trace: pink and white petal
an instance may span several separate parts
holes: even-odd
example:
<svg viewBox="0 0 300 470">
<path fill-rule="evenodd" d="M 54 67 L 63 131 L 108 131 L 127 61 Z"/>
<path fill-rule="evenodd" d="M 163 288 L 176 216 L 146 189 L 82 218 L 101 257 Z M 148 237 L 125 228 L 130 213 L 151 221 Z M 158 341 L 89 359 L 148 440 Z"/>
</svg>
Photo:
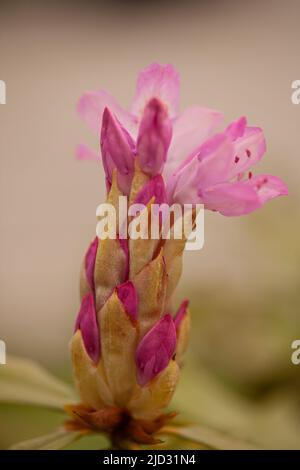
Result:
<svg viewBox="0 0 300 470">
<path fill-rule="evenodd" d="M 136 87 L 136 91 L 131 110 L 132 114 L 136 116 L 140 120 L 144 110 L 144 107 L 151 98 L 155 97 L 161 100 L 168 110 L 169 117 L 173 118 L 177 115 L 179 102 L 179 95 L 180 81 L 178 72 L 169 64 L 165 65 L 161 65 L 157 63 L 153 63 L 147 67 L 139 74 Z"/>
<path fill-rule="evenodd" d="M 86 91 L 80 98 L 77 105 L 77 110 L 80 116 L 93 131 L 98 135 L 102 125 L 102 118 L 104 110 L 107 107 L 113 112 L 124 127 L 135 136 L 137 132 L 137 120 L 129 113 L 123 109 L 111 95 L 104 91 L 101 90 L 97 91 Z"/>
<path fill-rule="evenodd" d="M 213 211 L 217 211 L 226 216 L 239 216 L 247 214 L 259 208 L 261 204 L 256 191 L 250 185 L 243 182 L 236 183 L 223 183 L 207 189 L 202 192 L 199 191 L 199 200 L 204 204 L 205 208 Z"/>
<path fill-rule="evenodd" d="M 172 205 L 173 203 L 180 204 L 196 204 L 199 202 L 198 189 L 194 183 L 192 179 L 187 180 L 187 184 L 181 185 L 181 181 L 178 177 L 174 177 L 168 184 L 166 188 L 167 188 L 167 200 L 169 205 Z M 189 167 L 192 168 L 192 165 Z"/>
<path fill-rule="evenodd" d="M 268 201 L 276 197 L 284 195 L 288 195 L 288 189 L 285 183 L 279 178 L 275 176 L 267 174 L 261 174 L 250 178 L 246 183 L 257 192 L 261 205 L 265 204 Z"/>
<path fill-rule="evenodd" d="M 177 168 L 183 166 L 187 158 L 188 157 L 192 158 L 194 152 L 205 140 L 211 136 L 213 132 L 222 122 L 223 118 L 223 114 L 217 111 L 201 107 L 194 106 L 186 109 L 179 117 L 174 120 L 173 125 L 173 135 L 169 149 L 166 163 L 163 174 L 166 180 L 168 179 Z"/>
<path fill-rule="evenodd" d="M 97 161 L 101 160 L 101 157 L 99 153 L 94 150 L 90 148 L 85 144 L 84 143 L 80 143 L 76 148 L 75 154 L 76 158 L 76 159 L 86 161 Z"/>
<path fill-rule="evenodd" d="M 230 177 L 234 177 L 239 174 L 246 171 L 261 160 L 266 151 L 266 144 L 263 132 L 261 128 L 255 127 L 247 127 L 245 131 L 243 136 L 236 139 L 234 143 L 234 153 L 230 175 Z"/>
<path fill-rule="evenodd" d="M 196 176 L 195 177 L 198 187 L 203 188 L 222 182 L 227 181 L 231 164 L 234 149 L 231 139 L 224 133 L 214 134 L 214 136 L 203 143 L 197 152 L 195 158 L 198 160 Z"/>
<path fill-rule="evenodd" d="M 231 164 L 233 152 L 233 145 L 231 140 L 226 133 L 221 133 L 215 135 L 203 143 L 197 151 L 191 161 L 184 165 L 180 171 L 176 172 L 169 180 L 167 188 L 168 199 L 173 198 L 174 202 L 183 203 L 194 203 L 198 202 L 198 194 L 199 188 L 203 191 L 206 187 L 213 186 L 217 184 L 228 180 L 228 175 Z"/>
<path fill-rule="evenodd" d="M 246 116 L 242 116 L 242 117 L 235 121 L 234 121 L 228 125 L 225 131 L 230 138 L 234 141 L 238 138 L 243 136 L 246 128 L 247 122 Z"/>
</svg>

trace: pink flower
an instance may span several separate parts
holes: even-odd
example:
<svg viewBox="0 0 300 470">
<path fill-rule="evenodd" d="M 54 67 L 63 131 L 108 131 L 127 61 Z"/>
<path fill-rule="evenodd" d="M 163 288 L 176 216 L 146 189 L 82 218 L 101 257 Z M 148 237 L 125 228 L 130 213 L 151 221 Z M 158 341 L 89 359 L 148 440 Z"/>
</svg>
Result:
<svg viewBox="0 0 300 470">
<path fill-rule="evenodd" d="M 266 150 L 265 141 L 262 130 L 258 128 L 246 126 L 246 118 L 243 117 L 229 125 L 223 133 L 219 133 L 208 139 L 191 154 L 184 161 L 175 171 L 169 180 L 167 188 L 169 201 L 178 202 L 203 203 L 207 209 L 217 211 L 227 216 L 237 216 L 249 213 L 260 207 L 269 200 L 280 195 L 288 194 L 287 188 L 280 178 L 270 175 L 261 175 L 253 176 L 250 168 L 262 158 Z"/>
<path fill-rule="evenodd" d="M 223 131 L 217 130 L 222 120 L 222 114 L 216 111 L 194 106 L 179 114 L 179 76 L 171 65 L 152 64 L 139 75 L 134 101 L 129 112 L 122 109 L 111 96 L 102 91 L 85 93 L 78 103 L 79 113 L 100 137 L 101 154 L 105 173 L 109 201 L 115 202 L 122 192 L 131 202 L 146 205 L 146 215 L 152 223 L 157 214 L 158 240 L 126 238 L 129 231 L 128 221 L 124 222 L 115 239 L 100 236 L 91 243 L 83 262 L 80 279 L 80 293 L 81 303 L 71 343 L 72 362 L 78 390 L 82 404 L 73 410 L 86 410 L 87 420 L 79 414 L 80 422 L 93 430 L 100 429 L 117 436 L 143 443 L 153 442 L 151 435 L 169 416 L 163 414 L 176 388 L 189 340 L 190 318 L 187 300 L 183 301 L 176 313 L 172 307 L 172 298 L 180 277 L 185 240 L 163 239 L 164 208 L 173 203 L 190 204 L 203 203 L 206 208 L 230 216 L 246 214 L 258 208 L 271 198 L 288 193 L 285 184 L 277 177 L 265 174 L 253 176 L 251 168 L 261 160 L 266 150 L 264 135 L 260 128 L 248 127 L 245 116 L 233 122 Z M 82 144 L 77 149 L 78 158 L 98 158 L 98 154 Z M 155 203 L 161 205 L 157 213 L 152 212 Z"/>
<path fill-rule="evenodd" d="M 123 110 L 111 96 L 104 91 L 86 92 L 79 101 L 78 110 L 81 116 L 98 135 L 101 128 L 101 150 L 108 188 L 110 187 L 113 168 L 117 168 L 119 188 L 128 195 L 134 170 L 134 161 L 137 159 L 143 171 L 153 177 L 161 173 L 165 183 L 169 203 L 203 203 L 207 209 L 219 212 L 227 216 L 235 216 L 250 213 L 274 197 L 287 194 L 287 187 L 279 178 L 269 175 L 252 176 L 251 167 L 262 159 L 266 149 L 265 142 L 262 130 L 256 127 L 248 127 L 245 116 L 233 122 L 222 132 L 215 133 L 224 118 L 221 112 L 197 106 L 189 107 L 182 114 L 178 114 L 179 92 L 179 75 L 171 65 L 161 65 L 154 63 L 141 72 L 138 78 L 135 96 L 129 113 Z M 99 158 L 82 143 L 77 150 L 77 156 L 82 159 Z"/>
</svg>

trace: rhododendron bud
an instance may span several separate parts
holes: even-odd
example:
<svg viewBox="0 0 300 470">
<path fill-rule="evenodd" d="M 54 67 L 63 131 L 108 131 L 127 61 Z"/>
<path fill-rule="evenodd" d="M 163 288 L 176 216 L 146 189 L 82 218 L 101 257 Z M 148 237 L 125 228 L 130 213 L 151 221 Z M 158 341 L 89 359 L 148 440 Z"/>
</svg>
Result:
<svg viewBox="0 0 300 470">
<path fill-rule="evenodd" d="M 146 105 L 139 129 L 139 132 L 137 140 L 137 153 L 141 169 L 146 173 L 152 175 L 158 174 L 162 169 L 167 157 L 167 153 L 172 134 L 172 127 L 166 110 L 161 102 L 155 98 Z"/>
<path fill-rule="evenodd" d="M 173 316 L 169 309 L 170 300 L 167 295 L 169 281 L 174 285 L 178 282 L 177 275 L 172 273 L 172 263 L 166 264 L 163 244 L 158 250 L 159 240 L 142 240 L 96 239 L 91 244 L 84 258 L 81 276 L 81 289 L 82 303 L 76 324 L 75 334 L 71 342 L 74 373 L 83 406 L 96 413 L 99 421 L 99 410 L 106 414 L 111 407 L 120 409 L 120 421 L 115 425 L 116 429 L 122 425 L 125 415 L 130 417 L 127 427 L 122 427 L 124 434 L 128 437 L 142 433 L 137 420 L 153 421 L 159 419 L 162 426 L 165 421 L 164 411 L 174 393 L 179 376 L 179 366 L 176 360 L 176 351 L 179 338 Z M 150 212 L 153 202 L 166 202 L 166 188 L 161 174 L 151 178 L 136 168 L 132 181 L 130 198 L 145 204 L 145 210 Z M 106 200 L 113 201 L 119 192 L 116 168 L 112 175 L 112 183 Z M 147 431 L 143 428 L 141 440 L 147 441 Z M 89 416 L 85 426 L 91 426 L 91 416 Z M 81 421 L 83 418 L 81 407 L 80 411 Z M 77 412 L 74 407 L 74 418 Z"/>
<path fill-rule="evenodd" d="M 120 285 L 116 287 L 118 297 L 119 299 L 122 303 L 125 309 L 125 310 L 132 320 L 132 321 L 136 321 L 137 319 L 137 310 L 138 302 L 136 290 L 133 283 L 130 281 L 128 281 L 123 284 Z"/>
<path fill-rule="evenodd" d="M 111 186 L 113 169 L 117 168 L 119 177 L 118 182 L 121 189 L 127 194 L 129 190 L 134 168 L 134 164 L 135 146 L 133 141 L 129 134 L 121 125 L 109 110 L 108 108 L 105 108 L 102 121 L 101 140 L 102 159 L 107 181 Z"/>
<path fill-rule="evenodd" d="M 145 334 L 138 346 L 136 354 L 137 374 L 138 383 L 143 386 L 147 383 L 167 366 L 175 351 L 176 345 L 176 332 L 174 322 L 171 315 L 167 314 Z"/>
<path fill-rule="evenodd" d="M 93 293 L 89 293 L 83 298 L 76 322 L 75 331 L 80 330 L 81 332 L 85 348 L 88 354 L 94 363 L 98 362 L 100 354 L 100 338 L 96 315 Z"/>
</svg>

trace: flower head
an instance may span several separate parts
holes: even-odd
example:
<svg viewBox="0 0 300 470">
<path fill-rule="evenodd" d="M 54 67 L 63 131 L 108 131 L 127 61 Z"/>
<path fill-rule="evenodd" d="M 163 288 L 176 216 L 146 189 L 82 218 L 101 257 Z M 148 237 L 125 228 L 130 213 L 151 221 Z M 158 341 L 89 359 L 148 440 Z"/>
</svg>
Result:
<svg viewBox="0 0 300 470">
<path fill-rule="evenodd" d="M 164 179 L 169 202 L 190 203 L 203 203 L 206 208 L 230 216 L 242 215 L 252 212 L 274 197 L 287 194 L 287 188 L 280 178 L 266 174 L 253 176 L 251 168 L 261 160 L 267 150 L 263 133 L 259 127 L 248 127 L 246 118 L 242 117 L 228 125 L 223 132 L 217 131 L 224 117 L 221 112 L 196 106 L 186 109 L 182 114 L 178 114 L 179 92 L 179 75 L 171 65 L 164 66 L 154 63 L 141 72 L 138 78 L 136 91 L 130 112 L 124 111 L 111 96 L 102 91 L 85 93 L 79 101 L 78 110 L 83 119 L 97 132 L 102 128 L 101 140 L 102 158 L 107 179 L 110 185 L 113 168 L 117 168 L 120 187 L 128 194 L 134 170 L 134 160 L 137 159 L 143 171 L 152 176 L 161 173 Z M 81 144 L 77 154 L 82 158 L 90 158 L 91 152 Z"/>
<path fill-rule="evenodd" d="M 75 418 L 87 426 L 108 431 L 120 437 L 120 433 L 138 442 L 153 442 L 152 433 L 160 427 L 167 418 L 163 413 L 175 390 L 184 353 L 188 344 L 189 324 L 188 302 L 184 301 L 176 313 L 172 307 L 172 296 L 180 277 L 185 240 L 123 239 L 119 233 L 117 239 L 97 238 L 91 243 L 84 260 L 80 281 L 81 303 L 71 344 L 74 373 L 82 404 L 73 409 Z M 107 186 L 107 201 L 114 203 L 119 195 L 127 196 L 128 202 L 145 204 L 147 218 L 151 216 L 151 205 L 155 202 L 189 204 L 203 203 L 206 208 L 230 216 L 246 214 L 258 208 L 270 199 L 287 193 L 287 188 L 279 178 L 269 175 L 253 176 L 250 169 L 263 157 L 266 149 L 262 129 L 248 126 L 245 116 L 233 122 L 223 131 L 217 131 L 223 118 L 220 112 L 196 106 L 189 108 L 181 114 L 178 113 L 179 89 L 179 76 L 171 65 L 152 64 L 141 73 L 138 79 L 135 97 L 130 112 L 124 111 L 111 96 L 102 91 L 85 93 L 79 101 L 78 109 L 82 117 L 100 136 L 100 145 Z M 82 159 L 93 153 L 81 144 L 77 153 Z"/>
</svg>

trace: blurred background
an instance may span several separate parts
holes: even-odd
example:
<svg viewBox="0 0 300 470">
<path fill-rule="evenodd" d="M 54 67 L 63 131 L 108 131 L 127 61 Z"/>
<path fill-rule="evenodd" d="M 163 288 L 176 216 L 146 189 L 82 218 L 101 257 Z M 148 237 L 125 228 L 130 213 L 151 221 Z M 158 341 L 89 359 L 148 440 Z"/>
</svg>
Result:
<svg viewBox="0 0 300 470">
<path fill-rule="evenodd" d="M 7 104 L 0 107 L 0 338 L 6 341 L 7 353 L 35 359 L 66 379 L 71 380 L 68 346 L 78 305 L 78 276 L 82 257 L 95 231 L 95 209 L 104 198 L 105 191 L 102 167 L 96 163 L 75 161 L 74 154 L 75 145 L 82 140 L 97 147 L 97 140 L 76 115 L 75 104 L 84 89 L 106 89 L 125 106 L 130 104 L 138 72 L 151 62 L 172 63 L 181 73 L 181 109 L 195 103 L 224 111 L 227 122 L 246 113 L 250 124 L 264 128 L 268 146 L 267 156 L 255 171 L 279 174 L 289 186 L 290 197 L 273 201 L 255 213 L 243 218 L 226 218 L 216 213 L 206 213 L 205 244 L 203 251 L 186 253 L 184 272 L 176 298 L 190 297 L 193 317 L 192 341 L 187 362 L 173 406 L 198 421 L 249 439 L 263 447 L 274 448 L 300 448 L 300 368 L 291 363 L 291 342 L 300 338 L 300 274 L 299 213 L 300 191 L 299 179 L 300 107 L 291 103 L 291 82 L 300 78 L 299 0 L 255 0 L 248 2 L 230 0 L 122 2 L 118 1 L 82 1 L 22 2 L 2 0 L 0 6 L 0 77 L 7 85 Z M 0 429 L 0 447 L 49 430 L 57 418 L 48 413 L 41 418 L 36 412 L 0 406 Z"/>
</svg>

